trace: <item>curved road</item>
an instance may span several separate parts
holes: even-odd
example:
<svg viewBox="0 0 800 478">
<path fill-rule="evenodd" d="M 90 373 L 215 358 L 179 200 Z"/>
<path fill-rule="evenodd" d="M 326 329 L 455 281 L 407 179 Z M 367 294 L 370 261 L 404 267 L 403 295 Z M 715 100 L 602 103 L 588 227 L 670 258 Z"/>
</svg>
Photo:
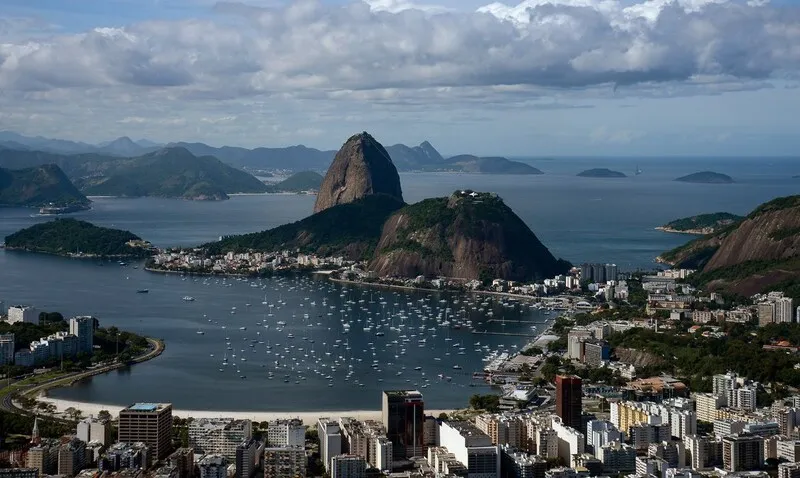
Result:
<svg viewBox="0 0 800 478">
<path fill-rule="evenodd" d="M 62 376 L 60 376 L 15 393 L 9 393 L 5 395 L 0 403 L 0 409 L 13 413 L 23 414 L 27 415 L 31 413 L 18 407 L 13 402 L 13 397 L 17 395 L 26 395 L 37 394 L 44 390 L 58 386 L 70 385 L 75 382 L 93 376 L 112 371 L 130 364 L 141 363 L 156 357 L 162 353 L 165 347 L 163 342 L 148 337 L 146 339 L 150 345 L 148 352 L 132 359 L 129 363 L 115 363 L 87 371 L 76 372 Z"/>
</svg>

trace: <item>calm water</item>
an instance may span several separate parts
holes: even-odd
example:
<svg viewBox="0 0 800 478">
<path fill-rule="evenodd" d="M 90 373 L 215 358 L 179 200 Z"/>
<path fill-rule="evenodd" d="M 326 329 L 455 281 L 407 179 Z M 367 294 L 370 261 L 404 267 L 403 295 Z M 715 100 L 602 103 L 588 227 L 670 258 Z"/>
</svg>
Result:
<svg viewBox="0 0 800 478">
<path fill-rule="evenodd" d="M 524 344 L 525 337 L 471 334 L 466 328 L 454 330 L 437 326 L 447 312 L 470 319 L 478 330 L 531 333 L 531 326 L 543 323 L 549 318 L 519 305 L 453 303 L 459 298 L 339 286 L 324 280 L 305 278 L 274 279 L 252 286 L 250 282 L 187 279 L 146 273 L 141 270 L 52 257 L 0 251 L 0 300 L 33 304 L 42 309 L 96 315 L 104 325 L 115 325 L 167 340 L 167 350 L 161 358 L 123 372 L 100 376 L 71 388 L 52 392 L 57 397 L 123 405 L 135 400 L 170 400 L 182 408 L 262 410 L 328 410 L 378 407 L 378 391 L 389 387 L 421 387 L 431 408 L 462 406 L 474 391 L 469 373 L 480 368 L 488 344 L 490 350 Z M 573 174 L 591 167 L 607 167 L 628 173 L 635 170 L 636 160 L 571 159 L 533 162 L 546 176 L 496 176 L 432 174 L 401 174 L 405 199 L 410 202 L 466 188 L 498 192 L 556 255 L 574 262 L 591 261 L 616 262 L 623 269 L 650 268 L 656 255 L 689 239 L 685 236 L 660 233 L 652 228 L 674 218 L 706 212 L 725 211 L 743 214 L 767 199 L 800 192 L 800 182 L 790 177 L 800 173 L 798 160 L 641 160 L 642 175 L 625 179 L 576 178 Z M 313 196 L 240 196 L 224 202 L 212 203 L 155 199 L 96 199 L 93 209 L 75 216 L 97 223 L 129 230 L 161 246 L 199 244 L 225 234 L 251 232 L 300 219 L 311 211 Z M 729 185 L 694 185 L 671 182 L 674 177 L 701 170 L 713 170 L 732 175 L 738 183 Z M 1 209 L 0 237 L 45 219 L 31 216 L 31 210 Z M 381 326 L 382 337 L 363 330 L 367 321 L 369 327 Z M 226 352 L 231 356 L 228 367 L 220 365 Z M 134 294 L 138 288 L 149 288 L 150 294 Z M 194 303 L 180 300 L 185 295 L 196 297 Z M 351 322 L 347 335 L 341 319 Z M 370 366 L 377 359 L 381 372 Z M 423 332 L 428 340 L 419 347 Z M 277 321 L 288 323 L 281 331 Z"/>
</svg>

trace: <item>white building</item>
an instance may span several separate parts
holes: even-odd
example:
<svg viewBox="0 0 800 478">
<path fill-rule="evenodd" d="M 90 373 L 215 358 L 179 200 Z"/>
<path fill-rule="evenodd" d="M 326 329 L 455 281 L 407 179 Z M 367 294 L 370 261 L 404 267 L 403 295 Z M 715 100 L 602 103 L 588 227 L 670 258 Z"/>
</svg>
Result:
<svg viewBox="0 0 800 478">
<path fill-rule="evenodd" d="M 300 419 L 292 419 L 288 420 L 275 420 L 269 422 L 267 430 L 267 441 L 270 447 L 303 447 L 305 444 L 305 435 L 306 429 L 303 423 Z"/>
<path fill-rule="evenodd" d="M 31 306 L 19 305 L 9 307 L 7 317 L 8 324 L 23 323 L 39 324 L 39 311 Z"/>
<path fill-rule="evenodd" d="M 15 336 L 12 332 L 8 334 L 0 334 L 0 365 L 5 365 L 14 364 L 15 354 Z"/>
<path fill-rule="evenodd" d="M 774 319 L 776 323 L 791 323 L 795 321 L 794 312 L 795 314 L 793 299 L 789 297 L 783 297 L 775 300 L 775 306 Z"/>
<path fill-rule="evenodd" d="M 77 438 L 86 443 L 94 441 L 106 446 L 111 445 L 114 441 L 114 439 L 111 428 L 109 423 L 90 416 L 78 422 L 77 427 Z"/>
<path fill-rule="evenodd" d="M 439 433 L 441 447 L 446 448 L 455 458 L 459 462 L 468 468 L 468 478 L 498 478 L 500 474 L 500 455 L 498 446 L 492 444 L 492 439 L 471 423 L 458 421 L 441 422 Z"/>
<path fill-rule="evenodd" d="M 243 442 L 252 438 L 252 424 L 250 420 L 236 420 L 232 418 L 203 418 L 192 420 L 189 424 L 188 432 L 189 438 L 189 445 L 198 454 L 215 454 L 224 456 L 228 462 L 233 462 L 236 458 L 236 448 Z"/>
<path fill-rule="evenodd" d="M 595 455 L 599 457 L 597 453 L 602 446 L 615 441 L 619 442 L 624 441 L 624 438 L 618 429 L 610 421 L 602 420 L 593 420 L 588 422 L 587 427 L 587 444 L 593 447 Z"/>
<path fill-rule="evenodd" d="M 602 462 L 605 473 L 615 474 L 635 471 L 636 465 L 636 449 L 633 447 L 615 440 L 596 449 L 595 454 Z"/>
<path fill-rule="evenodd" d="M 697 413 L 697 419 L 706 422 L 714 422 L 716 419 L 717 410 L 724 406 L 725 399 L 721 396 L 707 393 L 694 394 Z"/>
<path fill-rule="evenodd" d="M 574 429 L 563 424 L 559 417 L 553 417 L 552 422 L 552 429 L 556 432 L 558 439 L 558 457 L 563 459 L 571 467 L 575 467 L 574 459 L 574 455 L 584 453 L 584 445 L 585 441 L 584 434 Z"/>
<path fill-rule="evenodd" d="M 95 318 L 90 316 L 77 316 L 70 319 L 69 326 L 69 333 L 77 337 L 78 339 L 78 353 L 93 354 L 93 341 Z"/>
<path fill-rule="evenodd" d="M 325 466 L 326 471 L 330 471 L 332 459 L 342 453 L 342 440 L 340 426 L 338 421 L 326 417 L 324 418 L 319 418 L 317 428 L 320 441 L 320 451 L 321 459 Z"/>
</svg>

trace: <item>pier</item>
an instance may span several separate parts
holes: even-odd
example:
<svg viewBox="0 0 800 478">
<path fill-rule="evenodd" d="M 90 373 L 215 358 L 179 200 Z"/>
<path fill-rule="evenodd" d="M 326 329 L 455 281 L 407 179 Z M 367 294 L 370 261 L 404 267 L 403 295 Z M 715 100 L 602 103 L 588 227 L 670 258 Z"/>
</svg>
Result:
<svg viewBox="0 0 800 478">
<path fill-rule="evenodd" d="M 472 330 L 473 335 L 474 334 L 491 335 L 508 336 L 527 337 L 531 338 L 539 336 L 536 334 L 525 333 L 505 332 L 481 331 L 476 330 Z"/>
</svg>

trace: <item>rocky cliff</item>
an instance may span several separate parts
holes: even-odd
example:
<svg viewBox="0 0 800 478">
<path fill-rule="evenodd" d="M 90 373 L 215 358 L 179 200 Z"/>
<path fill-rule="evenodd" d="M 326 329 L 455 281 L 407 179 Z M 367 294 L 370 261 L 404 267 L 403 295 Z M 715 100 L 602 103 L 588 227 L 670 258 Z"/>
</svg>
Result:
<svg viewBox="0 0 800 478">
<path fill-rule="evenodd" d="M 711 289 L 727 290 L 744 295 L 749 295 L 771 289 L 785 289 L 797 287 L 800 293 L 800 196 L 790 196 L 773 200 L 758 207 L 743 220 L 718 233 L 702 237 L 663 255 L 662 259 L 680 266 L 694 266 L 701 270 L 692 277 L 694 284 L 706 286 Z"/>
<path fill-rule="evenodd" d="M 369 195 L 387 195 L 399 201 L 403 201 L 399 175 L 389 155 L 382 145 L 367 133 L 363 132 L 349 138 L 337 153 L 321 184 L 314 208 L 315 213 L 340 204 L 349 203 Z"/>
<path fill-rule="evenodd" d="M 546 278 L 568 270 L 569 264 L 554 257 L 520 218 L 494 194 L 459 191 L 448 198 L 433 198 L 402 208 L 391 216 L 386 222 L 369 268 L 379 276 L 412 277 L 418 276 L 435 277 L 441 276 L 465 279 L 482 279 L 533 280 Z"/>
</svg>

